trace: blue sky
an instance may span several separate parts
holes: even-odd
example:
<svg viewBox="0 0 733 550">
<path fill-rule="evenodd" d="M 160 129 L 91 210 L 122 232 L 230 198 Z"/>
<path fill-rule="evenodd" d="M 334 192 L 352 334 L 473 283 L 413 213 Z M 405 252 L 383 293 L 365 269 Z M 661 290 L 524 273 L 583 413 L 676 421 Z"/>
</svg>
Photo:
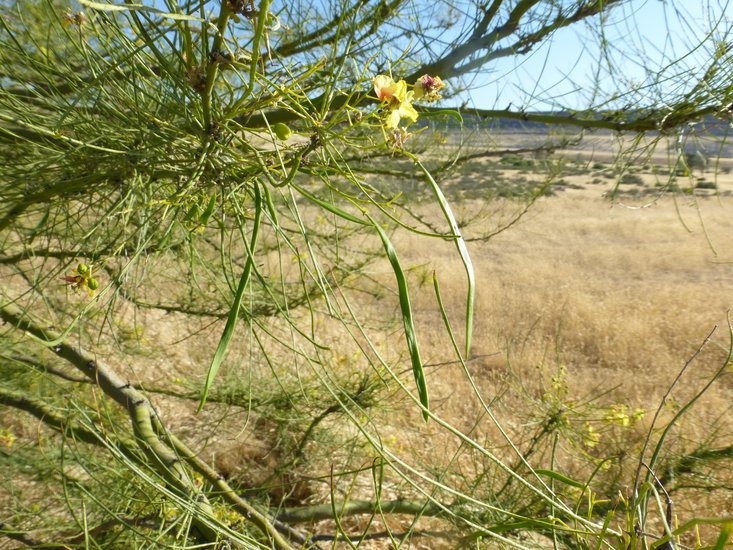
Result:
<svg viewBox="0 0 733 550">
<path fill-rule="evenodd" d="M 701 71 L 711 50 L 710 37 L 733 41 L 733 0 L 630 0 L 611 10 L 603 24 L 598 16 L 559 30 L 540 47 L 528 54 L 496 61 L 489 65 L 469 84 L 471 90 L 449 100 L 445 104 L 453 106 L 467 100 L 469 105 L 486 109 L 522 108 L 528 111 L 555 110 L 562 108 L 582 109 L 592 104 L 603 107 L 615 108 L 630 104 L 654 104 L 665 90 L 679 81 L 674 75 L 687 74 L 683 80 L 692 81 L 689 71 Z M 635 86 L 641 90 L 620 99 L 613 103 L 604 103 L 614 91 Z M 665 83 L 660 91 L 642 84 L 660 80 L 660 74 Z M 330 0 L 310 0 L 318 5 L 331 6 Z M 599 45 L 603 36 L 609 46 L 604 53 Z M 211 0 L 209 4 L 214 14 L 220 0 Z M 152 4 L 162 7 L 164 0 L 151 0 Z M 398 57 L 402 52 L 396 50 L 386 57 Z M 669 65 L 680 57 L 684 58 L 681 63 Z M 289 0 L 275 0 L 275 5 Z M 474 0 L 464 0 L 468 6 Z"/>
<path fill-rule="evenodd" d="M 476 107 L 490 109 L 522 106 L 529 110 L 550 110 L 562 104 L 571 108 L 581 109 L 591 100 L 597 102 L 621 86 L 653 80 L 660 69 L 697 48 L 679 64 L 668 67 L 662 74 L 671 76 L 687 69 L 700 70 L 709 54 L 710 47 L 698 47 L 708 34 L 719 39 L 730 33 L 733 14 L 732 0 L 634 0 L 614 10 L 602 26 L 599 18 L 558 31 L 549 42 L 531 53 L 516 59 L 506 59 L 495 63 L 472 84 L 477 87 L 464 96 Z M 645 99 L 653 101 L 656 96 L 649 89 L 634 96 L 621 99 L 617 104 L 632 101 L 636 103 Z M 610 46 L 604 56 L 599 47 L 601 32 Z M 594 89 L 595 76 L 600 76 L 601 88 Z"/>
</svg>

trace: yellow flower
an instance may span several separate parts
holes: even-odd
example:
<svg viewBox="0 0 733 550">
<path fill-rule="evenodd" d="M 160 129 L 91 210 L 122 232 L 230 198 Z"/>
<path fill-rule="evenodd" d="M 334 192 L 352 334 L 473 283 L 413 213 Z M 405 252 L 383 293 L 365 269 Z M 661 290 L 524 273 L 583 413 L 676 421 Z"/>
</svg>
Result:
<svg viewBox="0 0 733 550">
<path fill-rule="evenodd" d="M 413 91 L 407 92 L 407 83 L 403 80 L 396 82 L 390 77 L 386 75 L 378 75 L 373 80 L 374 89 L 377 96 L 385 105 L 387 112 L 385 119 L 385 127 L 389 129 L 397 128 L 402 118 L 406 118 L 414 122 L 418 119 L 418 114 L 412 105 Z"/>
<path fill-rule="evenodd" d="M 66 276 L 60 279 L 71 285 L 71 287 L 77 290 L 81 288 L 86 288 L 90 298 L 94 295 L 95 291 L 99 288 L 99 283 L 93 276 L 95 269 L 90 268 L 87 264 L 80 263 L 75 271 L 73 270 Z"/>
<path fill-rule="evenodd" d="M 630 426 L 642 419 L 646 412 L 644 409 L 636 409 L 632 412 L 627 405 L 612 405 L 607 411 L 603 418 L 603 422 L 609 424 L 614 424 L 626 427 Z"/>
<path fill-rule="evenodd" d="M 2 429 L 4 430 L 0 430 L 0 444 L 1 444 L 7 447 L 11 447 L 16 439 L 16 437 L 13 433 L 8 430 Z"/>
<path fill-rule="evenodd" d="M 406 95 L 406 82 L 402 81 L 398 83 L 394 82 L 392 78 L 386 75 L 377 75 L 373 80 L 374 89 L 378 99 L 386 101 L 396 98 L 401 101 L 405 99 Z"/>
<path fill-rule="evenodd" d="M 588 421 L 585 425 L 585 432 L 583 438 L 583 443 L 588 447 L 593 447 L 597 446 L 600 441 L 601 436 L 592 426 Z"/>
</svg>

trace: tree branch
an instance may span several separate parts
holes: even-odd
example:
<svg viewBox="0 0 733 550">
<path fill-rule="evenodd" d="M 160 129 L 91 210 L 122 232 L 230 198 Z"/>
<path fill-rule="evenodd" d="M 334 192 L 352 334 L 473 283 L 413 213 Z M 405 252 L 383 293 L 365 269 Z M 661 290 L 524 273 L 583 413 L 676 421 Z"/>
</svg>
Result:
<svg viewBox="0 0 733 550">
<path fill-rule="evenodd" d="M 57 409 L 41 401 L 27 396 L 19 392 L 0 387 L 0 404 L 20 410 L 30 414 L 52 429 L 76 440 L 95 445 L 101 445 L 100 436 L 94 432 L 80 425 L 75 421 L 59 414 Z M 137 460 L 136 453 L 132 451 L 137 447 L 132 440 L 118 439 L 115 443 L 127 457 Z"/>
<path fill-rule="evenodd" d="M 8 355 L 0 352 L 0 357 L 10 361 L 21 363 L 38 371 L 56 376 L 65 380 L 78 383 L 92 383 L 92 381 L 87 378 L 77 377 L 69 374 L 59 369 L 44 364 L 32 357 L 17 355 Z"/>
<path fill-rule="evenodd" d="M 562 125 L 590 129 L 605 129 L 620 133 L 628 132 L 633 133 L 658 131 L 665 132 L 691 122 L 697 121 L 707 116 L 717 115 L 728 106 L 724 105 L 710 105 L 705 107 L 695 108 L 685 105 L 678 105 L 666 111 L 616 111 L 604 116 L 595 114 L 577 113 L 530 113 L 522 111 L 475 109 L 463 109 L 464 114 L 477 116 L 485 119 L 492 118 L 516 120 L 533 123 L 541 123 L 558 126 Z M 436 108 L 426 108 L 425 110 L 431 111 L 442 110 Z"/>
<path fill-rule="evenodd" d="M 210 542 L 216 542 L 218 538 L 217 530 L 211 526 L 210 521 L 215 517 L 212 508 L 204 496 L 198 489 L 181 462 L 181 458 L 178 453 L 183 452 L 195 468 L 201 468 L 199 459 L 185 447 L 176 446 L 174 451 L 158 437 L 163 433 L 170 441 L 177 441 L 165 430 L 147 399 L 142 394 L 110 369 L 72 347 L 64 344 L 58 344 L 52 348 L 58 356 L 73 365 L 98 385 L 104 393 L 128 411 L 138 443 L 150 462 L 167 481 L 172 488 L 182 493 L 198 509 L 198 513 L 193 515 L 193 522 L 204 540 Z M 42 329 L 25 314 L 14 306 L 8 305 L 0 308 L 0 319 L 44 342 L 58 340 L 61 336 L 51 329 Z M 290 546 L 274 529 L 263 515 L 244 515 L 282 550 L 292 550 Z M 16 398 L 14 402 L 17 406 L 34 414 L 44 415 L 46 411 L 34 409 L 28 402 Z M 80 432 L 80 437 L 86 436 Z"/>
<path fill-rule="evenodd" d="M 469 57 L 478 51 L 487 48 L 492 48 L 499 41 L 512 35 L 518 30 L 520 19 L 535 5 L 542 0 L 521 0 L 510 13 L 506 22 L 496 27 L 489 33 L 476 36 L 476 32 L 465 42 L 455 47 L 445 55 L 439 59 L 423 65 L 405 79 L 409 82 L 413 82 L 424 74 L 437 75 L 445 79 L 465 74 L 458 68 L 461 61 Z M 478 23 L 476 31 L 480 29 L 481 23 Z"/>
<path fill-rule="evenodd" d="M 332 519 L 335 511 L 339 517 L 344 517 L 362 514 L 380 513 L 391 514 L 406 514 L 416 516 L 427 516 L 438 517 L 444 515 L 445 511 L 436 504 L 416 501 L 399 500 L 380 502 L 361 500 L 351 500 L 344 503 L 329 503 L 307 507 L 293 508 L 286 508 L 281 510 L 276 517 L 279 521 L 289 524 L 311 522 Z"/>
<path fill-rule="evenodd" d="M 517 41 L 510 45 L 499 49 L 493 49 L 493 45 L 498 41 L 490 35 L 476 41 L 476 48 L 465 55 L 454 60 L 455 65 L 448 64 L 446 71 L 446 78 L 456 75 L 464 75 L 483 66 L 492 60 L 513 55 L 523 55 L 530 52 L 534 46 L 545 40 L 551 33 L 606 10 L 613 8 L 615 4 L 619 4 L 625 0 L 608 0 L 604 2 L 595 1 L 579 6 L 575 13 L 567 17 L 559 15 L 550 23 L 533 32 L 520 37 Z M 488 49 L 487 53 L 461 65 L 457 63 L 482 49 Z M 517 23 L 513 28 L 515 32 L 520 27 Z M 429 74 L 442 74 L 436 70 Z M 420 74 L 416 74 L 413 78 L 419 78 Z M 451 70 L 455 74 L 450 74 Z"/>
</svg>

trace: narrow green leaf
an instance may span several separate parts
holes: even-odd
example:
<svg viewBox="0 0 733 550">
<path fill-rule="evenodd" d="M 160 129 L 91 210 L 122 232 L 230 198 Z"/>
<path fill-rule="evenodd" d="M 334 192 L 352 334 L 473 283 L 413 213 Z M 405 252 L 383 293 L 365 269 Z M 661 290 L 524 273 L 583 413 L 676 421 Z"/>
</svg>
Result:
<svg viewBox="0 0 733 550">
<path fill-rule="evenodd" d="M 478 531 L 474 531 L 463 539 L 465 541 L 477 541 L 484 537 L 489 533 L 502 534 L 521 530 L 524 531 L 546 532 L 558 529 L 557 525 L 549 521 L 544 520 L 524 519 L 523 520 L 509 521 L 503 523 L 499 523 L 488 526 Z"/>
<path fill-rule="evenodd" d="M 375 228 L 383 244 L 386 253 L 396 277 L 406 341 L 411 360 L 413 372 L 417 386 L 420 403 L 427 409 L 429 408 L 429 397 L 417 340 L 417 336 L 412 315 L 411 306 L 406 278 L 393 245 L 380 225 L 367 215 Z M 429 418 L 428 411 L 424 410 L 422 415 L 426 422 Z"/>
<path fill-rule="evenodd" d="M 125 11 L 138 9 L 143 6 L 132 4 L 122 5 L 114 4 L 100 3 L 89 0 L 79 0 L 80 4 L 91 9 L 102 11 L 108 11 L 112 12 L 119 11 Z"/>
<path fill-rule="evenodd" d="M 266 185 L 263 185 L 263 189 L 262 189 L 267 209 L 272 222 L 274 225 L 278 225 L 278 217 L 277 213 L 271 193 L 269 189 Z"/>
<path fill-rule="evenodd" d="M 733 532 L 733 523 L 726 523 L 722 527 L 718 538 L 712 550 L 724 550 L 730 537 Z"/>
<path fill-rule="evenodd" d="M 189 209 L 183 218 L 183 221 L 189 222 L 194 220 L 198 218 L 200 214 L 200 210 L 198 204 L 194 203 Z"/>
<path fill-rule="evenodd" d="M 339 208 L 316 197 L 294 183 L 289 186 L 298 191 L 302 195 L 311 201 L 332 213 L 342 218 L 360 225 L 370 225 L 363 220 L 344 211 Z"/>
<path fill-rule="evenodd" d="M 129 3 L 123 4 L 116 4 L 95 2 L 91 0 L 79 0 L 79 3 L 90 9 L 101 11 L 113 12 L 134 11 L 154 13 L 166 19 L 192 21 L 203 23 L 209 23 L 198 17 L 182 14 L 165 12 L 147 5 Z"/>
<path fill-rule="evenodd" d="M 202 410 L 215 377 L 226 353 L 234 332 L 238 320 L 241 303 L 250 278 L 254 262 L 254 254 L 260 225 L 262 210 L 262 204 L 259 184 L 255 183 L 254 190 L 255 213 L 251 238 L 248 250 L 248 257 L 235 294 L 232 306 L 229 313 L 225 327 L 208 371 L 197 413 Z"/>
<path fill-rule="evenodd" d="M 586 484 L 571 479 L 557 472 L 551 470 L 541 469 L 535 469 L 535 473 L 548 477 L 560 482 L 580 489 L 586 489 Z"/>
<path fill-rule="evenodd" d="M 215 209 L 217 197 L 215 193 L 210 199 L 208 203 L 206 208 L 199 218 L 199 222 L 204 225 L 208 222 Z"/>
<path fill-rule="evenodd" d="M 475 296 L 475 276 L 472 263 L 467 246 L 454 215 L 446 198 L 442 191 L 429 172 L 417 158 L 411 155 L 407 155 L 416 163 L 428 180 L 438 201 L 445 218 L 448 223 L 465 270 L 467 279 L 467 289 L 465 323 L 466 338 L 465 343 L 465 356 L 467 360 L 470 356 L 470 351 L 472 339 Z"/>
<path fill-rule="evenodd" d="M 601 531 L 598 535 L 597 542 L 594 550 L 601 550 L 606 539 L 606 534 L 609 530 L 611 523 L 615 516 L 615 510 L 611 509 L 606 513 L 602 527 Z"/>
</svg>

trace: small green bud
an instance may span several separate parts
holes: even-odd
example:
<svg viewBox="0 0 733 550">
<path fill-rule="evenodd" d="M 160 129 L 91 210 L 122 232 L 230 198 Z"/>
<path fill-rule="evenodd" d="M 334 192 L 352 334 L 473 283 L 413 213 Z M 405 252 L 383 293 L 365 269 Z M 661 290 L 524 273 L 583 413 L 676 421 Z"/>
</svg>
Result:
<svg viewBox="0 0 733 550">
<path fill-rule="evenodd" d="M 89 273 L 89 267 L 87 264 L 81 263 L 78 266 L 77 270 L 78 274 L 83 275 Z"/>
<path fill-rule="evenodd" d="M 274 133 L 280 140 L 285 141 L 291 136 L 292 132 L 288 126 L 282 123 L 276 123 L 272 125 L 272 129 Z"/>
<path fill-rule="evenodd" d="M 91 277 L 90 276 L 87 283 L 88 287 L 91 291 L 95 291 L 99 288 L 99 284 L 97 280 L 95 278 Z"/>
</svg>

